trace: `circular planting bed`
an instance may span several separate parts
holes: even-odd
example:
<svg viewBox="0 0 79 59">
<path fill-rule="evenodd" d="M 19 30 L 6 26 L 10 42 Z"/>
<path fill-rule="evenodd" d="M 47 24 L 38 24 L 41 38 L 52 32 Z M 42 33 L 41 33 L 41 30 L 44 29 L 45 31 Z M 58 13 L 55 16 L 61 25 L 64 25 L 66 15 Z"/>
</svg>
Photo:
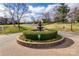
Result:
<svg viewBox="0 0 79 59">
<path fill-rule="evenodd" d="M 64 40 L 64 38 L 60 35 L 57 34 L 57 31 L 53 30 L 46 30 L 42 31 L 33 30 L 29 31 L 25 31 L 22 33 L 24 34 L 17 37 L 17 42 L 22 45 L 29 47 L 39 48 L 41 47 L 45 48 L 43 47 L 49 47 L 57 45 L 63 42 Z"/>
</svg>

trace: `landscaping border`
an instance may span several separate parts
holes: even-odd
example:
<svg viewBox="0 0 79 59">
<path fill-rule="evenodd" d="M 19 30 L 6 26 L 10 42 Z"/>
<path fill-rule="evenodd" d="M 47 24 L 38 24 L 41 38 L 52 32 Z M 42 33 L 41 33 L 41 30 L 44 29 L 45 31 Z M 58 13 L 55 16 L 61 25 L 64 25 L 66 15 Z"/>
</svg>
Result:
<svg viewBox="0 0 79 59">
<path fill-rule="evenodd" d="M 17 43 L 24 46 L 32 48 L 39 48 L 50 47 L 58 45 L 64 42 L 65 40 L 63 36 L 60 40 L 58 40 L 51 42 L 39 42 L 41 43 L 37 42 L 38 43 L 31 42 L 27 42 L 23 40 L 22 41 L 19 37 L 21 36 L 18 36 L 17 39 Z"/>
</svg>

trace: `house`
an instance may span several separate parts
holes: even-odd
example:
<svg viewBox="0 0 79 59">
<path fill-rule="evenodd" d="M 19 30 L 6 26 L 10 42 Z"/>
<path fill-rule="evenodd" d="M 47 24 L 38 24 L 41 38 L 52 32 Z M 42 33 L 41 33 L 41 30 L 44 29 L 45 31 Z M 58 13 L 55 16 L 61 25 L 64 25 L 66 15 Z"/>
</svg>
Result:
<svg viewBox="0 0 79 59">
<path fill-rule="evenodd" d="M 11 18 L 8 18 L 0 17 L 0 24 L 11 24 L 12 22 Z"/>
</svg>

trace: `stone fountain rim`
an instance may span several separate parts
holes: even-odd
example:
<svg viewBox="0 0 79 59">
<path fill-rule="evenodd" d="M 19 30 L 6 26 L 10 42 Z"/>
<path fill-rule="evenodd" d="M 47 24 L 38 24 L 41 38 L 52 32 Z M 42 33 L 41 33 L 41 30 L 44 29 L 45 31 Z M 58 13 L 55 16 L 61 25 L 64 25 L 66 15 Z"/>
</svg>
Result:
<svg viewBox="0 0 79 59">
<path fill-rule="evenodd" d="M 17 38 L 17 43 L 24 46 L 29 47 L 42 47 L 47 46 L 45 47 L 52 46 L 58 45 L 64 42 L 65 40 L 63 36 L 61 39 L 55 41 L 49 42 L 43 42 L 37 43 L 39 42 L 35 43 L 33 42 L 29 42 L 22 40 L 18 37 L 22 36 L 20 34 Z"/>
</svg>

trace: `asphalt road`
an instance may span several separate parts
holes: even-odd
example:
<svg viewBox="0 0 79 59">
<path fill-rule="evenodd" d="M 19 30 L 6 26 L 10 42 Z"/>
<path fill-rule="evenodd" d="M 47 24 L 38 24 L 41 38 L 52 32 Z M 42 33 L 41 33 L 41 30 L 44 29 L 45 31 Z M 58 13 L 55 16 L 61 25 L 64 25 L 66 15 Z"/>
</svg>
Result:
<svg viewBox="0 0 79 59">
<path fill-rule="evenodd" d="M 21 33 L 10 34 L 6 35 L 0 35 L 0 55 L 3 56 L 50 56 L 55 55 L 56 56 L 67 55 L 65 56 L 70 55 L 79 55 L 79 33 L 65 32 L 59 32 L 60 34 L 66 37 L 67 37 L 65 42 L 59 45 L 49 48 L 44 48 L 40 49 L 42 48 L 37 49 L 33 48 L 25 47 L 21 45 L 17 44 L 16 40 L 17 36 L 21 34 Z"/>
</svg>

